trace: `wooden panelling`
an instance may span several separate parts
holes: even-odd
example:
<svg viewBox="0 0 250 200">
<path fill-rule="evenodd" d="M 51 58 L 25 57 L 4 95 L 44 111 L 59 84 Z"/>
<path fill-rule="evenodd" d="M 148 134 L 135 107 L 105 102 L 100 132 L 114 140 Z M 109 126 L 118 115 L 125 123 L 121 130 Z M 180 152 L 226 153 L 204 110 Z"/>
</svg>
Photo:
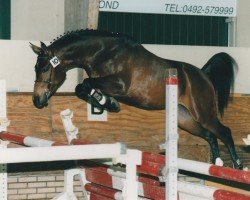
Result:
<svg viewBox="0 0 250 200">
<path fill-rule="evenodd" d="M 51 125 L 52 127 L 51 118 L 51 111 L 50 107 L 46 108 L 43 110 L 39 110 L 34 107 L 32 101 L 32 96 L 30 95 L 24 95 L 20 94 L 22 95 L 8 95 L 7 98 L 7 115 L 11 123 L 8 129 L 11 132 L 19 133 L 27 135 L 41 135 L 45 133 L 46 134 L 50 133 L 51 135 L 52 130 Z"/>
<path fill-rule="evenodd" d="M 33 106 L 31 94 L 14 93 L 16 94 L 8 94 L 7 102 L 8 106 L 8 117 L 11 121 L 11 124 L 8 128 L 9 131 L 22 134 L 36 136 L 43 138 L 52 139 L 58 141 L 66 141 L 64 130 L 60 117 L 60 112 L 65 109 L 71 109 L 74 113 L 73 122 L 79 129 L 79 138 L 99 143 L 107 143 L 120 141 L 125 143 L 129 147 L 156 152 L 160 151 L 158 145 L 164 142 L 165 122 L 165 111 L 147 111 L 121 104 L 121 112 L 117 113 L 108 113 L 108 122 L 99 122 L 87 121 L 87 104 L 73 95 L 57 95 L 51 98 L 48 107 L 40 110 Z M 233 102 L 229 106 L 224 115 L 223 123 L 231 128 L 233 137 L 235 141 L 236 145 L 243 145 L 242 138 L 250 134 L 250 97 L 235 97 Z M 180 148 L 179 153 L 180 157 L 205 161 L 209 161 L 209 149 L 207 144 L 203 139 L 193 136 L 186 132 L 180 131 L 180 137 L 179 144 Z M 245 154 L 243 150 L 242 157 L 250 154 Z"/>
</svg>

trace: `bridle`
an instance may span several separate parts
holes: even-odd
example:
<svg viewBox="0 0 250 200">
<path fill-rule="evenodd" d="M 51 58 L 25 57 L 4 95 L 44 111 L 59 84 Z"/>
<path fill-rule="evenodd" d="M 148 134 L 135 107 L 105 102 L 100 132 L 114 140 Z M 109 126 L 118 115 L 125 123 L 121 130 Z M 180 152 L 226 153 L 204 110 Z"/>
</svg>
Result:
<svg viewBox="0 0 250 200">
<path fill-rule="evenodd" d="M 60 66 L 60 62 L 59 59 L 55 56 L 54 56 L 49 60 L 51 65 L 48 70 L 45 71 L 45 72 L 49 70 L 50 68 L 50 75 L 48 80 L 43 80 L 41 81 L 35 80 L 35 82 L 40 82 L 48 84 L 48 87 L 49 89 L 52 83 L 51 79 L 52 75 L 52 68 L 54 68 L 58 66 L 59 64 Z M 46 67 L 50 64 L 47 64 L 45 68 L 48 68 Z"/>
<path fill-rule="evenodd" d="M 40 81 L 36 79 L 34 82 L 37 83 L 44 83 L 48 84 L 48 87 L 49 89 L 52 83 L 51 79 L 52 77 L 52 68 L 53 68 L 51 65 L 50 68 L 46 71 L 50 70 L 50 72 L 49 79 L 47 80 L 42 80 Z"/>
<path fill-rule="evenodd" d="M 49 61 L 51 62 L 49 63 L 45 66 L 46 67 L 44 68 L 48 70 L 42 72 L 47 72 L 49 69 L 50 71 L 49 79 L 47 80 L 40 80 L 42 81 L 37 80 L 37 79 L 36 77 L 35 83 L 43 83 L 47 84 L 47 88 L 50 89 L 50 88 L 52 84 L 52 79 L 51 81 L 52 75 L 52 69 L 58 66 L 59 64 L 60 66 L 60 62 L 59 60 L 56 56 L 52 57 Z M 46 95 L 47 101 L 49 98 L 49 94 L 50 96 L 51 91 L 49 90 L 45 90 L 45 93 L 44 94 Z M 48 69 L 47 68 L 48 66 L 49 65 L 50 65 Z"/>
</svg>

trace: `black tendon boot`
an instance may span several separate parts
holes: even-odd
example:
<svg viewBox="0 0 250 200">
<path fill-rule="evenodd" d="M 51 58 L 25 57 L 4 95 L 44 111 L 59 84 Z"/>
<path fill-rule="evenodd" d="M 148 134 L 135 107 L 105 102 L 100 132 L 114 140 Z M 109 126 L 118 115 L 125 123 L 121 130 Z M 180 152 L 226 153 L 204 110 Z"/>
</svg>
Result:
<svg viewBox="0 0 250 200">
<path fill-rule="evenodd" d="M 91 93 L 90 94 L 93 99 L 94 99 L 95 103 L 97 103 L 103 108 L 110 112 L 118 112 L 120 111 L 120 107 L 118 102 L 112 97 L 109 97 L 101 93 L 96 91 L 97 90 L 92 89 Z M 99 107 L 98 105 L 97 107 Z"/>
<path fill-rule="evenodd" d="M 75 93 L 77 97 L 89 103 L 90 103 L 90 100 L 91 96 L 89 94 L 91 90 L 90 88 L 89 90 L 88 86 L 87 88 L 85 84 L 78 84 L 75 88 Z"/>
</svg>

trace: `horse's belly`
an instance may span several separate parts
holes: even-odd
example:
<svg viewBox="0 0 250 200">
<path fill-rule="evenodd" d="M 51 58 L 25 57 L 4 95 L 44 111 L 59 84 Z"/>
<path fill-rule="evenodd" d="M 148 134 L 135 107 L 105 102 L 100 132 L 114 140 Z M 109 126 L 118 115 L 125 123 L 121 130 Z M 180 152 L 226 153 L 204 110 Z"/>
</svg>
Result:
<svg viewBox="0 0 250 200">
<path fill-rule="evenodd" d="M 165 85 L 163 85 L 163 86 L 159 84 L 151 85 L 147 82 L 148 83 L 144 82 L 139 85 L 135 86 L 131 85 L 130 89 L 129 90 L 128 95 L 132 102 L 138 106 L 143 108 L 152 110 L 153 109 L 164 109 L 165 107 Z"/>
</svg>

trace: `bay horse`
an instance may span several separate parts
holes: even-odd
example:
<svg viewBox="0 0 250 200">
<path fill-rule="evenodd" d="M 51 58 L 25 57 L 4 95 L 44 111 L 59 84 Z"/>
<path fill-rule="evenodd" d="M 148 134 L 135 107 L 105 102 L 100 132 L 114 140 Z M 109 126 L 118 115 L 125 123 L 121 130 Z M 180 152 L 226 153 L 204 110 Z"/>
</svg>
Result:
<svg viewBox="0 0 250 200">
<path fill-rule="evenodd" d="M 104 109 L 110 112 L 119 112 L 120 108 L 119 101 L 142 109 L 151 110 L 158 110 L 165 109 L 165 81 L 167 69 L 173 68 L 177 70 L 179 82 L 178 105 L 178 127 L 196 136 L 203 138 L 209 143 L 211 151 L 211 162 L 215 164 L 216 158 L 220 157 L 217 138 L 223 142 L 229 151 L 233 164 L 233 168 L 242 169 L 243 165 L 236 153 L 234 143 L 231 134 L 231 130 L 220 122 L 218 117 L 219 113 L 222 115 L 229 102 L 230 92 L 233 88 L 234 84 L 234 79 L 237 68 L 237 64 L 231 56 L 226 53 L 222 52 L 215 55 L 200 69 L 188 63 L 160 58 L 147 50 L 140 44 L 136 42 L 130 37 L 123 34 L 113 33 L 95 30 L 81 30 L 65 34 L 47 46 L 42 41 L 40 47 L 30 44 L 33 51 L 38 55 L 35 67 L 36 77 L 34 88 L 33 102 L 35 106 L 40 109 L 46 106 L 49 100 L 65 80 L 67 71 L 74 68 L 81 68 L 85 70 L 88 76 L 84 81 L 76 86 L 75 93 L 79 98 L 84 100 L 99 108 Z"/>
</svg>

